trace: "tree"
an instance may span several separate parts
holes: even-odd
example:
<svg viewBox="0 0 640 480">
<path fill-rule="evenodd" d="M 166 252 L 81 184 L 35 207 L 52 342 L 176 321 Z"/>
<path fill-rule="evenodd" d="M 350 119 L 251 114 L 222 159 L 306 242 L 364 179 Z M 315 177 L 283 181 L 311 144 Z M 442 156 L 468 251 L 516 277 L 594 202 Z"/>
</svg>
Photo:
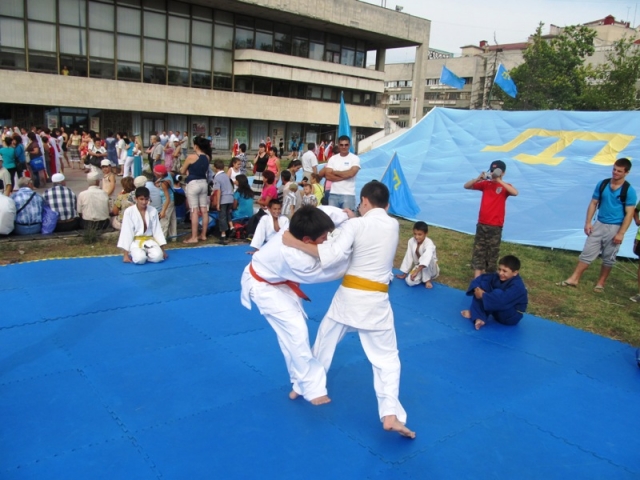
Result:
<svg viewBox="0 0 640 480">
<path fill-rule="evenodd" d="M 592 69 L 589 87 L 585 93 L 584 100 L 584 109 L 593 110 L 631 110 L 640 108 L 640 103 L 637 98 L 637 90 L 636 85 L 640 77 L 640 46 L 632 39 L 626 37 L 613 44 L 613 50 L 606 55 L 607 62 Z"/>
<path fill-rule="evenodd" d="M 574 110 L 582 107 L 584 94 L 588 86 L 590 67 L 584 66 L 585 58 L 593 54 L 594 50 L 593 43 L 596 35 L 595 31 L 583 26 L 573 26 L 565 28 L 561 35 L 548 39 L 542 35 L 543 23 L 540 23 L 531 43 L 523 53 L 524 63 L 511 70 L 510 74 L 518 88 L 518 96 L 514 99 L 503 95 L 505 110 Z"/>
</svg>

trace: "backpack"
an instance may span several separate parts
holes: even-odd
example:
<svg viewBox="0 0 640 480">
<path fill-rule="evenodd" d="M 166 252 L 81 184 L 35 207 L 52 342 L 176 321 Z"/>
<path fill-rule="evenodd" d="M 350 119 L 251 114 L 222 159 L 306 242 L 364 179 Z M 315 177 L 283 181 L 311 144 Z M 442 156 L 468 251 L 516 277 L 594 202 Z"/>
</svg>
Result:
<svg viewBox="0 0 640 480">
<path fill-rule="evenodd" d="M 619 198 L 622 204 L 623 216 L 626 215 L 626 203 L 627 195 L 630 185 L 630 183 L 625 180 L 622 186 Z M 601 202 L 602 196 L 605 189 L 609 184 L 612 178 L 607 178 L 602 181 L 600 185 L 599 191 L 598 208 L 599 210 Z"/>
</svg>

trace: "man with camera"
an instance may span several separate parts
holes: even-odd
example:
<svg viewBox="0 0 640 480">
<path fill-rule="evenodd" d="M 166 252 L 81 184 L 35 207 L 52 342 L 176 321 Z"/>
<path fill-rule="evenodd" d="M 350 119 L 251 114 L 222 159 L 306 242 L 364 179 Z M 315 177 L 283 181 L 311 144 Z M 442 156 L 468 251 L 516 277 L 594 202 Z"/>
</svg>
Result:
<svg viewBox="0 0 640 480">
<path fill-rule="evenodd" d="M 474 270 L 474 278 L 484 273 L 496 272 L 500 249 L 501 238 L 505 215 L 507 196 L 518 196 L 518 190 L 502 180 L 506 170 L 506 164 L 500 160 L 492 161 L 488 172 L 483 172 L 476 178 L 470 180 L 463 185 L 465 189 L 477 190 L 482 191 L 482 197 L 472 256 L 471 265 Z"/>
</svg>

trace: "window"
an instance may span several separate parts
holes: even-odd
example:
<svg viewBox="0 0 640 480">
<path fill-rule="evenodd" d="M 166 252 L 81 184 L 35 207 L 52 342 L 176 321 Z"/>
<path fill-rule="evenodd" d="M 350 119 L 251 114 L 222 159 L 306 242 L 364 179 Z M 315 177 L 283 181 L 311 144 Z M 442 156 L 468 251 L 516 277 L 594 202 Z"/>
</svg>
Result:
<svg viewBox="0 0 640 480">
<path fill-rule="evenodd" d="M 267 95 L 271 95 L 271 81 L 267 79 L 259 78 L 255 78 L 253 84 L 254 82 L 254 93 L 257 94 Z"/>
<path fill-rule="evenodd" d="M 10 2 L 6 1 L 4 2 L 0 2 L 0 15 L 21 18 L 23 18 L 24 14 L 23 3 L 22 1 Z"/>
<path fill-rule="evenodd" d="M 18 20 L 6 18 L 0 18 L 0 46 L 4 48 L 7 47 L 20 49 L 24 49 L 25 45 L 24 38 L 24 24 L 23 20 Z"/>
<path fill-rule="evenodd" d="M 145 65 L 143 71 L 143 83 L 162 84 L 166 84 L 166 71 L 164 67 L 149 65 Z"/>
<path fill-rule="evenodd" d="M 98 29 L 113 32 L 114 30 L 114 6 L 95 2 L 89 2 L 89 27 L 92 29 Z"/>
<path fill-rule="evenodd" d="M 187 43 L 190 41 L 190 21 L 188 18 L 172 17 L 168 23 L 169 27 L 168 35 L 168 39 L 172 41 Z"/>
<path fill-rule="evenodd" d="M 93 57 L 99 57 L 103 58 L 114 59 L 114 34 L 110 33 L 94 31 L 90 31 L 89 42 L 90 40 L 90 55 Z"/>
<path fill-rule="evenodd" d="M 86 35 L 86 30 L 78 28 L 60 26 L 59 30 L 60 40 L 60 53 L 87 56 Z"/>
<path fill-rule="evenodd" d="M 189 48 L 188 44 L 177 43 L 169 42 L 168 47 L 168 66 L 180 67 L 188 70 L 189 64 Z"/>
<path fill-rule="evenodd" d="M 231 77 L 226 75 L 220 75 L 216 74 L 214 77 L 214 89 L 231 91 L 232 87 Z"/>
<path fill-rule="evenodd" d="M 192 51 L 191 65 L 192 69 L 205 71 L 210 72 L 211 70 L 211 58 L 212 52 L 211 48 L 207 48 L 203 47 L 193 46 Z"/>
<path fill-rule="evenodd" d="M 141 69 L 139 63 L 128 63 L 118 61 L 118 80 L 134 81 L 139 82 L 141 81 Z"/>
<path fill-rule="evenodd" d="M 94 78 L 113 79 L 115 78 L 115 72 L 113 59 L 112 61 L 107 60 L 91 59 L 90 64 L 90 77 Z"/>
<path fill-rule="evenodd" d="M 211 23 L 204 22 L 196 20 L 192 20 L 192 43 L 196 45 L 200 45 L 209 47 L 212 45 L 213 27 Z"/>
<path fill-rule="evenodd" d="M 133 35 L 141 35 L 141 14 L 140 10 L 122 7 L 120 5 L 117 10 L 117 30 L 121 33 L 127 33 Z"/>
<path fill-rule="evenodd" d="M 165 42 L 163 41 L 149 39 L 145 38 L 144 41 L 144 61 L 146 65 L 147 63 L 164 65 L 166 57 L 165 50 Z"/>
<path fill-rule="evenodd" d="M 29 37 L 29 41 L 28 45 L 30 50 L 37 50 L 49 52 L 56 52 L 56 30 L 55 25 L 45 24 L 41 23 L 29 22 L 28 27 Z"/>
<path fill-rule="evenodd" d="M 322 97 L 322 87 L 318 86 L 311 86 L 311 85 L 307 87 L 307 98 L 315 100 L 320 100 Z"/>
<path fill-rule="evenodd" d="M 228 26 L 216 25 L 214 32 L 214 46 L 217 48 L 232 49 L 233 45 L 233 28 Z"/>
<path fill-rule="evenodd" d="M 305 58 L 309 58 L 309 41 L 307 32 L 305 29 L 295 28 L 293 29 L 292 52 L 293 55 Z"/>
<path fill-rule="evenodd" d="M 58 73 L 58 68 L 56 56 L 54 54 L 38 53 L 29 53 L 29 67 L 30 71 L 36 72 L 51 73 Z"/>
<path fill-rule="evenodd" d="M 162 40 L 166 39 L 166 15 L 157 13 L 149 12 L 144 11 L 144 35 L 147 37 L 162 39 Z"/>
<path fill-rule="evenodd" d="M 438 78 L 430 78 L 426 80 L 426 85 L 428 86 L 439 85 L 440 83 L 440 79 Z"/>
<path fill-rule="evenodd" d="M 255 44 L 255 48 L 260 50 L 267 51 L 273 51 L 273 27 L 271 22 L 260 20 L 256 20 Z"/>
<path fill-rule="evenodd" d="M 55 2 L 48 0 L 27 0 L 27 8 L 28 18 L 31 20 L 39 20 L 47 22 L 55 22 L 56 20 Z M 16 7 L 2 7 L 16 12 L 19 7 L 15 6 Z M 20 2 L 9 2 L 3 1 L 2 3 L 22 3 Z"/>
<path fill-rule="evenodd" d="M 252 78 L 240 77 L 235 77 L 235 86 L 234 91 L 238 92 L 251 93 L 253 89 L 252 82 Z"/>
<path fill-rule="evenodd" d="M 60 24 L 82 27 L 86 27 L 86 4 L 85 0 L 59 0 L 59 14 L 58 16 Z M 13 3 L 11 2 L 2 2 L 5 3 Z M 18 4 L 22 2 L 14 2 Z"/>
<path fill-rule="evenodd" d="M 214 54 L 214 72 L 219 73 L 231 74 L 232 70 L 232 52 L 228 51 L 220 50 L 215 49 Z"/>
<path fill-rule="evenodd" d="M 254 44 L 254 31 L 242 28 L 236 28 L 235 33 L 235 49 L 249 49 L 253 48 Z"/>
<path fill-rule="evenodd" d="M 310 38 L 309 51 L 309 58 L 321 61 L 324 56 L 324 43 L 325 41 L 323 32 L 314 31 L 312 30 L 309 34 Z"/>
<path fill-rule="evenodd" d="M 272 86 L 272 92 L 273 96 L 284 97 L 289 97 L 290 91 L 290 83 L 288 82 L 277 81 L 273 81 Z"/>
<path fill-rule="evenodd" d="M 210 89 L 212 80 L 211 73 L 209 72 L 203 72 L 191 71 L 191 86 L 199 88 L 206 88 Z"/>
<path fill-rule="evenodd" d="M 274 51 L 278 53 L 289 55 L 291 54 L 291 28 L 285 25 L 277 24 L 274 30 L 274 40 L 275 38 L 274 47 Z"/>
<path fill-rule="evenodd" d="M 122 60 L 132 62 L 140 62 L 141 58 L 141 41 L 139 37 L 134 37 L 126 35 L 118 35 L 117 41 L 118 43 L 118 60 Z"/>
</svg>

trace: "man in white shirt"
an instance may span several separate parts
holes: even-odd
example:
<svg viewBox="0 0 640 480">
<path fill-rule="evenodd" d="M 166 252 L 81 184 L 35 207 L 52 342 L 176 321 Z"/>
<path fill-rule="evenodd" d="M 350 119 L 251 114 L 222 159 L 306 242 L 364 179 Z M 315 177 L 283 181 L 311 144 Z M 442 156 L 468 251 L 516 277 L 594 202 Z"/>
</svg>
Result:
<svg viewBox="0 0 640 480">
<path fill-rule="evenodd" d="M 388 286 L 392 276 L 393 263 L 398 241 L 399 226 L 396 220 L 387 215 L 386 209 L 389 201 L 389 190 L 382 182 L 373 181 L 366 184 L 361 191 L 360 218 L 353 218 L 343 224 L 337 237 L 333 242 L 320 245 L 313 245 L 300 242 L 287 233 L 282 237 L 285 245 L 296 248 L 319 259 L 323 270 L 347 262 L 347 271 L 319 328 L 313 348 L 313 355 L 328 372 L 338 342 L 350 331 L 357 331 L 366 355 L 373 367 L 375 389 L 378 402 L 378 414 L 385 430 L 394 431 L 408 438 L 415 438 L 415 433 L 405 426 L 407 415 L 399 400 L 400 362 L 397 347 L 393 312 L 389 301 Z"/>
<path fill-rule="evenodd" d="M 315 143 L 308 143 L 308 151 L 303 154 L 301 158 L 302 165 L 303 171 L 303 177 L 305 177 L 310 181 L 312 172 L 317 174 L 317 169 L 318 161 L 316 156 L 314 152 L 315 148 Z"/>
<path fill-rule="evenodd" d="M 359 157 L 349 151 L 350 145 L 350 141 L 349 137 L 345 135 L 338 138 L 339 154 L 331 157 L 324 170 L 324 175 L 327 180 L 332 182 L 331 189 L 331 194 L 329 197 L 329 205 L 341 208 L 347 208 L 354 211 L 356 207 L 355 198 L 356 176 L 360 168 L 360 161 Z"/>
</svg>

